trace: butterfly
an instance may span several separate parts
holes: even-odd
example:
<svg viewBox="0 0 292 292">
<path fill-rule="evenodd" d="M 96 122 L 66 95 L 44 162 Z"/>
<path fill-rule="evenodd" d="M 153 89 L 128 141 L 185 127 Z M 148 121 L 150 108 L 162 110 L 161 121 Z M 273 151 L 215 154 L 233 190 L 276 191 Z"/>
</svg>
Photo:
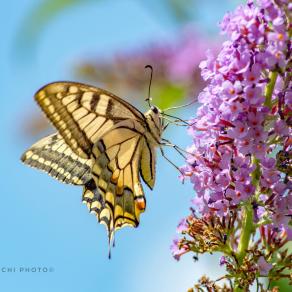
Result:
<svg viewBox="0 0 292 292">
<path fill-rule="evenodd" d="M 87 206 L 90 212 L 95 214 L 99 222 L 106 226 L 110 243 L 115 231 L 126 226 L 138 227 L 140 219 L 140 214 L 146 210 L 146 200 L 141 182 L 141 178 L 149 188 L 153 189 L 155 182 L 156 148 L 163 145 L 162 133 L 165 128 L 161 112 L 157 107 L 150 105 L 150 109 L 144 114 L 129 103 L 115 95 L 105 90 L 85 84 L 72 82 L 55 82 L 42 87 L 35 95 L 35 100 L 47 117 L 57 130 L 56 133 L 42 139 L 32 146 L 22 155 L 21 159 L 25 164 L 43 171 L 60 181 L 64 183 L 83 186 L 82 200 Z"/>
</svg>

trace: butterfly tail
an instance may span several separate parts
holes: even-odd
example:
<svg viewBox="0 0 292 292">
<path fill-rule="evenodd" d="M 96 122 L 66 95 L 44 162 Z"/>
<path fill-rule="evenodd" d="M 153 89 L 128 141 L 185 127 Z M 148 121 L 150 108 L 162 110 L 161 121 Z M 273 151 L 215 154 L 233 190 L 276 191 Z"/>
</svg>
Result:
<svg viewBox="0 0 292 292">
<path fill-rule="evenodd" d="M 108 236 L 109 248 L 109 256 L 110 254 L 110 248 L 112 244 L 113 241 L 114 243 L 114 234 L 115 230 L 113 226 L 113 222 L 112 215 L 109 213 L 103 198 L 100 192 L 96 186 L 95 182 L 92 178 L 90 181 L 85 184 L 82 197 L 82 202 L 86 204 L 88 209 L 90 213 L 94 214 L 99 222 L 100 223 L 105 225 L 107 232 Z"/>
</svg>

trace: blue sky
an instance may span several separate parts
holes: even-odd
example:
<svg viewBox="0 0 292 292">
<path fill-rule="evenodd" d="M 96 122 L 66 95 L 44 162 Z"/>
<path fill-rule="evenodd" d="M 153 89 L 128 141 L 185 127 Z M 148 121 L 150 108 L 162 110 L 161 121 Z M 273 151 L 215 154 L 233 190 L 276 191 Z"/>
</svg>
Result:
<svg viewBox="0 0 292 292">
<path fill-rule="evenodd" d="M 69 292 L 94 291 L 110 292 L 115 291 L 139 292 L 154 291 L 186 291 L 203 272 L 211 276 L 217 273 L 213 268 L 217 266 L 218 257 L 203 256 L 196 264 L 189 255 L 177 262 L 171 257 L 169 246 L 174 235 L 176 226 L 181 217 L 188 213 L 189 201 L 194 194 L 190 184 L 182 185 L 177 178 L 178 174 L 172 166 L 159 157 L 157 165 L 157 180 L 154 192 L 146 189 L 147 203 L 147 210 L 141 217 L 141 224 L 138 229 L 126 228 L 116 234 L 116 243 L 111 261 L 107 257 L 107 239 L 104 227 L 99 225 L 94 218 L 81 203 L 81 188 L 61 184 L 41 172 L 25 167 L 20 163 L 19 158 L 23 151 L 34 142 L 21 133 L 22 125 L 30 112 L 39 110 L 33 101 L 33 93 L 44 84 L 57 80 L 74 80 L 73 65 L 84 56 L 109 56 L 122 49 L 141 47 L 151 41 L 173 38 L 176 32 L 175 26 L 164 12 L 163 5 L 148 0 L 147 9 L 138 1 L 107 1 L 78 6 L 60 15 L 43 31 L 32 58 L 24 62 L 15 55 L 15 38 L 25 16 L 40 1 L 34 0 L 17 1 L 12 0 L 2 3 L 0 56 L 1 72 L 0 84 L 1 100 L 1 181 L 0 227 L 1 233 L 0 268 L 15 267 L 51 267 L 53 272 L 43 273 L 16 273 L 0 272 L 0 290 L 29 292 L 40 291 Z M 223 5 L 218 5 L 218 1 L 207 1 L 200 7 L 198 23 L 210 31 L 214 31 L 218 21 L 232 1 L 225 1 Z M 167 132 L 168 137 L 184 147 L 190 142 L 183 129 L 173 129 Z M 180 166 L 183 162 L 174 153 L 168 153 Z M 186 118 L 194 114 L 193 109 L 182 113 Z M 159 17 L 152 15 L 151 9 L 157 9 Z"/>
</svg>

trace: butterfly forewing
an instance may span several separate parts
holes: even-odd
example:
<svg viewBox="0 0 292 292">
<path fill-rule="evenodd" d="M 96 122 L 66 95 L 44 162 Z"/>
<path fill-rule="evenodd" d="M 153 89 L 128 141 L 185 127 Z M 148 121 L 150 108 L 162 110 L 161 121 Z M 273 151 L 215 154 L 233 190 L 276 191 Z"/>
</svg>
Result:
<svg viewBox="0 0 292 292">
<path fill-rule="evenodd" d="M 104 90 L 98 88 L 83 84 L 71 82 L 56 82 L 45 86 L 36 93 L 35 98 L 38 103 L 49 119 L 54 125 L 67 143 L 75 153 L 83 158 L 88 158 L 90 157 L 93 144 L 107 131 L 120 121 L 129 119 L 138 120 L 145 120 L 144 115 L 131 105 L 120 98 Z"/>
</svg>

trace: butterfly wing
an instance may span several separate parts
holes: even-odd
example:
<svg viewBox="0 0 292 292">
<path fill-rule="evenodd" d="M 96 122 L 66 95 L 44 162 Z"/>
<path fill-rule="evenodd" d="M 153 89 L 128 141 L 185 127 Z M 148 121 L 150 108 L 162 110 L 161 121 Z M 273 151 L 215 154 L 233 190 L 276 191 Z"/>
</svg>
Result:
<svg viewBox="0 0 292 292">
<path fill-rule="evenodd" d="M 71 82 L 57 82 L 46 85 L 36 93 L 35 98 L 37 102 L 61 135 L 65 141 L 77 155 L 85 159 L 90 159 L 93 144 L 106 132 L 116 124 L 126 119 L 145 121 L 144 115 L 134 107 L 120 98 L 104 90 L 84 84 Z"/>
<path fill-rule="evenodd" d="M 140 169 L 140 174 L 143 180 L 148 186 L 151 189 L 153 189 L 155 182 L 155 177 L 156 173 L 155 169 L 156 163 L 156 151 L 153 145 L 152 146 L 146 138 L 145 140 L 145 144 L 142 150 L 141 156 Z"/>
<path fill-rule="evenodd" d="M 148 187 L 153 188 L 155 180 L 155 146 L 159 143 L 160 129 L 160 122 L 157 118 L 153 119 L 151 110 L 144 115 L 130 104 L 116 96 L 104 90 L 84 84 L 71 82 L 57 82 L 45 86 L 36 93 L 35 99 L 60 134 L 37 143 L 23 155 L 23 161 L 32 166 L 43 170 L 55 177 L 65 182 L 84 185 L 83 200 L 91 212 L 95 213 L 99 222 L 106 225 L 110 241 L 115 230 L 127 226 L 138 227 L 140 214 L 146 209 L 146 201 L 140 179 L 140 174 Z M 63 176 L 63 172 L 70 173 L 71 168 L 79 170 L 73 173 L 73 177 Z M 74 163 L 71 162 L 72 155 Z"/>
<path fill-rule="evenodd" d="M 141 162 L 141 155 L 146 143 L 145 135 L 138 131 L 139 125 L 133 121 L 126 121 L 116 127 L 110 130 L 94 145 L 92 153 L 93 162 L 92 167 L 92 175 L 98 191 L 102 198 L 103 205 L 98 201 L 95 206 L 95 212 L 100 223 L 105 224 L 109 234 L 110 240 L 114 231 L 125 226 L 129 226 L 138 227 L 140 214 L 146 209 L 146 201 L 140 179 L 139 173 Z"/>
<path fill-rule="evenodd" d="M 92 179 L 91 170 L 91 165 L 92 163 L 90 159 L 84 159 L 76 155 L 66 143 L 62 137 L 58 134 L 53 134 L 42 139 L 33 145 L 22 155 L 21 160 L 26 164 L 34 168 L 40 169 L 60 181 L 68 184 L 83 185 L 91 179 Z"/>
<path fill-rule="evenodd" d="M 89 211 L 91 213 L 95 214 L 97 217 L 98 221 L 100 221 L 100 217 L 99 216 L 101 208 L 104 208 L 105 206 L 103 199 L 93 179 L 89 180 L 84 186 L 82 197 L 82 202 L 86 204 Z"/>
</svg>

